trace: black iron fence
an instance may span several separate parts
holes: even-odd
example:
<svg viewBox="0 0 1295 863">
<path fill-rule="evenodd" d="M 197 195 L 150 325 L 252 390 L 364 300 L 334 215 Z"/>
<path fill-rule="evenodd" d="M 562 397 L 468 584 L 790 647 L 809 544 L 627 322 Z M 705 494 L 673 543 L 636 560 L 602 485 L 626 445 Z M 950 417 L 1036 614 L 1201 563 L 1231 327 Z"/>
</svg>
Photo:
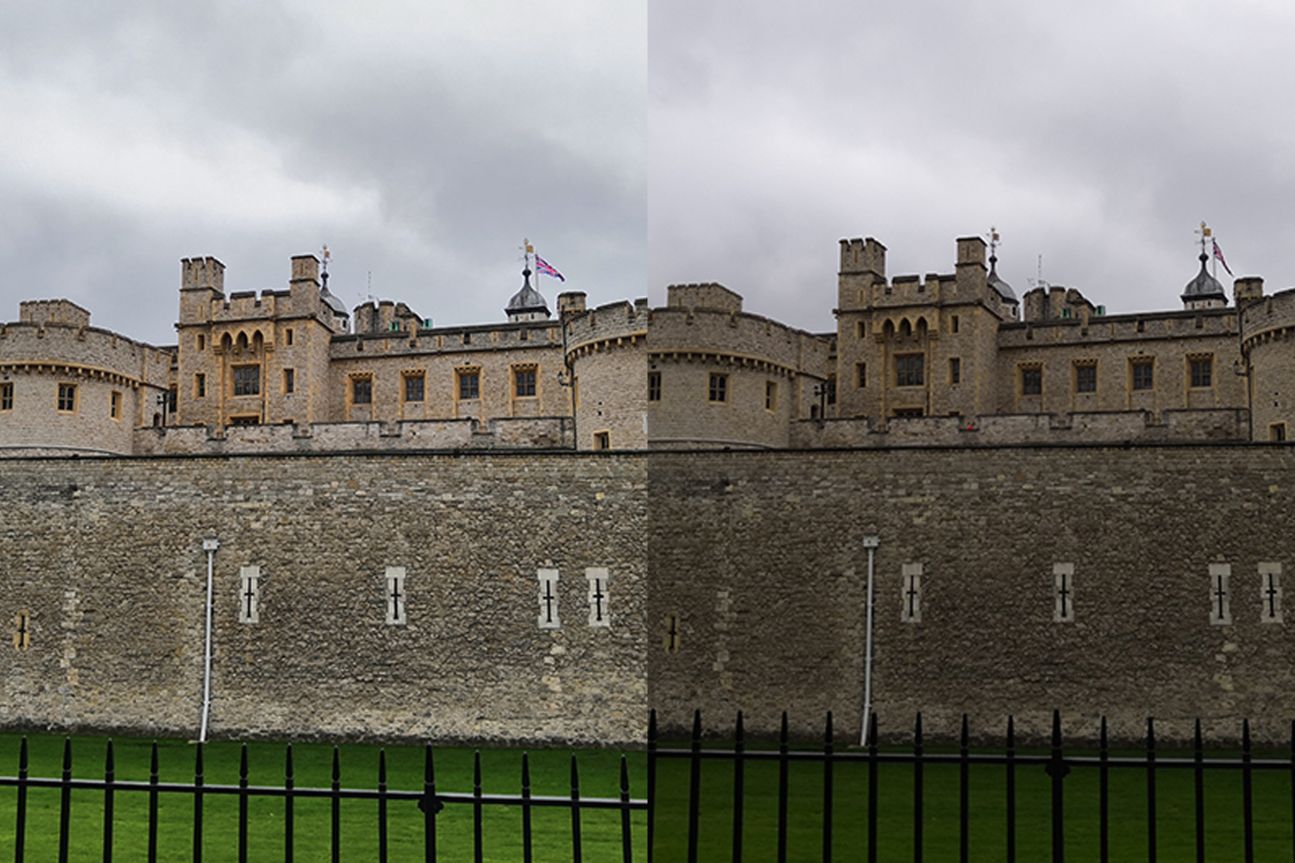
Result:
<svg viewBox="0 0 1295 863">
<path fill-rule="evenodd" d="M 748 749 L 741 713 L 737 713 L 730 744 L 704 740 L 701 716 L 697 711 L 687 747 L 662 747 L 654 714 L 650 720 L 648 752 L 649 843 L 662 836 L 662 812 L 672 795 L 686 795 L 686 805 L 675 799 L 672 830 L 680 835 L 670 859 L 697 861 L 759 859 L 794 860 L 877 859 L 923 861 L 928 826 L 926 772 L 935 767 L 946 785 L 956 767 L 956 799 L 941 810 L 941 820 L 956 810 L 956 846 L 931 855 L 938 859 L 1040 859 L 1065 860 L 1068 841 L 1067 815 L 1095 820 L 1097 830 L 1083 849 L 1072 848 L 1072 859 L 1112 859 L 1112 776 L 1130 770 L 1141 776 L 1141 817 L 1130 819 L 1127 787 L 1122 797 L 1120 826 L 1126 859 L 1206 859 L 1208 823 L 1211 859 L 1255 860 L 1255 774 L 1279 771 L 1290 777 L 1277 792 L 1288 799 L 1280 813 L 1280 836 L 1266 835 L 1269 847 L 1284 845 L 1283 860 L 1295 855 L 1295 721 L 1288 757 L 1255 757 L 1248 721 L 1243 722 L 1239 755 L 1207 756 L 1198 719 L 1191 750 L 1158 751 L 1153 720 L 1147 719 L 1144 745 L 1135 754 L 1115 753 L 1108 744 L 1106 719 L 1101 718 L 1096 752 L 1066 752 L 1059 711 L 1053 713 L 1050 745 L 1046 750 L 1018 751 L 1013 719 L 1008 718 L 1003 748 L 993 752 L 971 750 L 968 720 L 963 716 L 957 751 L 930 751 L 924 742 L 921 714 L 917 716 L 909 745 L 900 751 L 879 747 L 876 715 L 870 717 L 867 747 L 841 751 L 835 746 L 831 713 L 827 714 L 821 747 L 807 750 L 791 746 L 784 712 L 776 749 Z M 768 762 L 776 764 L 776 802 L 765 801 L 759 817 L 774 822 L 773 848 L 748 849 L 749 769 Z M 878 805 L 887 798 L 880 779 L 886 765 L 898 765 L 904 793 L 911 787 L 911 834 L 904 837 L 902 858 L 885 832 L 896 824 L 879 824 Z M 813 847 L 789 847 L 789 827 L 804 827 L 802 816 L 789 819 L 790 773 L 800 770 L 799 794 L 806 794 L 804 771 L 817 765 L 822 788 L 812 791 L 819 818 Z M 1206 818 L 1206 776 L 1220 770 L 1240 777 L 1240 824 L 1219 830 L 1218 817 Z M 1175 852 L 1162 851 L 1157 777 L 1175 771 L 1175 809 L 1190 796 L 1190 813 L 1175 812 Z M 996 826 L 984 823 L 983 812 L 973 818 L 972 771 L 997 770 L 993 785 L 1001 788 L 1002 817 Z M 839 813 L 834 795 L 842 765 L 863 772 L 866 791 L 851 797 L 852 812 Z M 1096 799 L 1066 800 L 1067 777 L 1077 770 L 1096 773 Z M 1021 822 L 1019 782 L 1024 778 L 1032 780 L 1032 793 L 1046 794 L 1046 802 L 1031 799 L 1029 819 Z M 865 822 L 846 848 L 834 837 L 844 818 Z M 996 831 L 991 857 L 982 850 L 973 858 L 973 821 L 977 838 Z M 1129 820 L 1145 833 L 1129 857 Z M 667 761 L 687 763 L 670 781 L 660 777 Z M 718 793 L 722 807 L 708 806 L 703 789 L 703 764 L 709 791 Z M 727 833 L 722 842 L 703 844 L 703 823 L 712 838 L 718 831 Z M 1020 851 L 1019 839 L 1029 831 L 1035 852 Z M 716 825 L 714 808 L 723 808 L 731 824 Z M 1177 787 L 1184 772 L 1191 775 L 1191 791 Z M 1275 804 L 1270 783 L 1266 805 Z M 1091 783 L 1085 783 L 1085 797 L 1091 797 Z"/>
<path fill-rule="evenodd" d="M 570 795 L 557 796 L 532 794 L 530 760 L 524 753 L 521 760 L 520 794 L 484 793 L 480 752 L 474 756 L 472 792 L 453 792 L 437 789 L 433 747 L 424 749 L 422 789 L 414 790 L 389 788 L 386 753 L 379 752 L 376 788 L 346 788 L 341 785 L 340 752 L 333 748 L 331 783 L 328 787 L 299 787 L 295 784 L 292 746 L 287 746 L 282 786 L 250 785 L 246 744 L 241 749 L 238 784 L 207 784 L 204 780 L 204 746 L 196 744 L 193 782 L 162 782 L 159 775 L 157 743 L 152 746 L 148 781 L 117 780 L 113 744 L 107 743 L 103 779 L 74 778 L 71 740 L 64 742 L 61 777 L 31 777 L 27 738 L 21 740 L 17 776 L 0 776 L 0 787 L 16 788 L 14 861 L 21 863 L 27 859 L 28 793 L 32 788 L 58 790 L 58 861 L 66 863 L 69 854 L 73 790 L 102 792 L 102 859 L 107 863 L 113 859 L 116 796 L 123 793 L 147 795 L 147 861 L 159 860 L 159 799 L 162 794 L 192 796 L 192 860 L 201 863 L 204 849 L 204 799 L 211 796 L 231 796 L 237 799 L 237 860 L 247 862 L 249 843 L 249 801 L 254 798 L 282 799 L 282 860 L 293 861 L 296 847 L 295 801 L 309 799 L 329 801 L 331 861 L 338 862 L 343 848 L 342 802 L 348 800 L 376 801 L 377 860 L 387 863 L 390 847 L 388 808 L 390 804 L 416 806 L 421 813 L 423 860 L 438 861 L 437 814 L 447 806 L 470 806 L 472 811 L 472 855 L 477 863 L 485 859 L 484 813 L 485 807 L 516 807 L 520 819 L 522 856 L 529 863 L 535 854 L 534 810 L 556 808 L 568 811 L 570 820 L 570 860 L 582 862 L 585 845 L 580 814 L 586 810 L 614 810 L 619 812 L 620 858 L 626 863 L 633 859 L 631 812 L 648 809 L 647 800 L 631 798 L 627 760 L 621 756 L 618 797 L 582 797 L 577 756 L 570 757 Z M 162 854 L 163 859 L 177 859 L 172 848 Z"/>
</svg>

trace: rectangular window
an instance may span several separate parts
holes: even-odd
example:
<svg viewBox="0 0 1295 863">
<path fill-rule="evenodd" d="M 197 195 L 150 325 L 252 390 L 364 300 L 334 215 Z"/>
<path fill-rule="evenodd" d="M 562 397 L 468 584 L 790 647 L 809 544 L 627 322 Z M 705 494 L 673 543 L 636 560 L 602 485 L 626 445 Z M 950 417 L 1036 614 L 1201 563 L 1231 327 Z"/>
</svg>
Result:
<svg viewBox="0 0 1295 863">
<path fill-rule="evenodd" d="M 372 403 L 372 378 L 369 376 L 358 376 L 351 379 L 352 389 L 352 404 L 359 405 L 366 405 Z"/>
<path fill-rule="evenodd" d="M 58 392 L 57 409 L 62 412 L 73 412 L 76 407 L 76 392 L 77 388 L 75 384 L 65 383 L 58 384 Z"/>
<path fill-rule="evenodd" d="M 951 315 L 951 332 L 955 334 L 959 332 L 959 328 L 960 322 L 958 315 Z"/>
<path fill-rule="evenodd" d="M 405 374 L 403 378 L 404 384 L 404 400 L 407 402 L 421 402 L 424 400 L 425 382 L 425 377 L 423 372 Z"/>
<path fill-rule="evenodd" d="M 206 394 L 205 375 L 204 373 L 197 373 L 194 377 L 194 398 L 204 398 Z"/>
<path fill-rule="evenodd" d="M 1076 393 L 1095 393 L 1097 389 L 1097 370 L 1096 363 L 1076 364 L 1074 368 Z"/>
<path fill-rule="evenodd" d="M 196 343 L 198 352 L 201 352 L 205 350 L 205 334 L 199 334 L 197 336 Z"/>
<path fill-rule="evenodd" d="M 234 386 L 234 396 L 240 396 L 259 395 L 259 385 L 260 369 L 259 365 L 233 366 Z"/>
<path fill-rule="evenodd" d="M 1270 424 L 1270 440 L 1274 442 L 1286 442 L 1286 424 L 1282 422 Z"/>
<path fill-rule="evenodd" d="M 765 406 L 766 410 L 775 410 L 777 403 L 777 383 L 772 381 L 766 381 Z"/>
<path fill-rule="evenodd" d="M 1207 388 L 1212 386 L 1212 356 L 1205 357 L 1194 357 L 1189 359 L 1190 386 L 1194 388 Z"/>
<path fill-rule="evenodd" d="M 1153 388 L 1153 360 L 1133 360 L 1131 364 L 1132 386 L 1132 390 L 1149 390 Z"/>
<path fill-rule="evenodd" d="M 924 354 L 902 354 L 895 356 L 896 380 L 896 385 L 901 387 L 906 386 L 922 386 L 924 381 Z"/>
<path fill-rule="evenodd" d="M 1023 367 L 1020 369 L 1021 391 L 1022 395 L 1041 395 L 1042 389 L 1042 371 L 1041 367 L 1033 366 L 1035 367 Z"/>
<path fill-rule="evenodd" d="M 867 370 L 866 363 L 856 363 L 856 386 L 861 389 L 866 387 L 867 379 Z"/>
<path fill-rule="evenodd" d="M 955 357 L 949 359 L 949 380 L 950 384 L 960 384 L 960 358 Z"/>
<path fill-rule="evenodd" d="M 294 342 L 294 332 L 293 328 L 287 328 L 285 331 L 285 341 L 286 345 L 291 346 Z"/>
<path fill-rule="evenodd" d="M 536 396 L 536 387 L 537 371 L 536 367 L 514 367 L 514 397 L 519 398 L 530 398 Z"/>
<path fill-rule="evenodd" d="M 110 395 L 110 417 L 113 419 L 120 419 L 122 414 L 122 393 L 118 391 L 112 391 Z"/>
<path fill-rule="evenodd" d="M 295 369 L 286 367 L 283 371 L 283 394 L 291 394 L 295 392 Z"/>
<path fill-rule="evenodd" d="M 606 450 L 610 448 L 610 434 L 607 430 L 594 433 L 594 450 Z"/>
<path fill-rule="evenodd" d="M 661 397 L 661 373 L 658 371 L 650 371 L 648 374 L 648 401 L 660 401 Z"/>
<path fill-rule="evenodd" d="M 829 405 L 836 405 L 836 379 L 834 375 L 829 376 L 824 385 L 826 388 L 826 403 Z"/>
<path fill-rule="evenodd" d="M 480 374 L 478 369 L 459 369 L 457 373 L 458 400 L 477 400 L 480 396 Z"/>
<path fill-rule="evenodd" d="M 14 395 L 14 384 L 11 382 L 0 383 L 0 410 L 8 411 L 13 409 Z"/>
<path fill-rule="evenodd" d="M 710 373 L 709 377 L 708 396 L 709 401 L 715 403 L 726 402 L 727 398 L 727 375 L 720 373 Z"/>
<path fill-rule="evenodd" d="M 178 390 L 178 386 L 171 386 L 167 392 L 167 409 L 173 416 L 177 410 Z"/>
<path fill-rule="evenodd" d="M 866 321 L 859 321 L 857 324 L 857 336 L 860 340 L 866 338 L 867 326 Z"/>
</svg>

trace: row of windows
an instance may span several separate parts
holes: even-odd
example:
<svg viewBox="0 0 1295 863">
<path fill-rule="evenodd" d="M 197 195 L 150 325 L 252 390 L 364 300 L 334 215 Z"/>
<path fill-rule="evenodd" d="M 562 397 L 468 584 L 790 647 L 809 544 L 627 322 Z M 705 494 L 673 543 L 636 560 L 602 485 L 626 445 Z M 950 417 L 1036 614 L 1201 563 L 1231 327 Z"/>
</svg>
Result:
<svg viewBox="0 0 1295 863">
<path fill-rule="evenodd" d="M 232 367 L 234 396 L 255 396 L 261 393 L 261 367 L 255 364 Z M 518 398 L 528 398 L 537 396 L 538 365 L 512 367 L 513 395 Z M 456 370 L 456 390 L 459 401 L 480 399 L 480 370 L 475 368 Z M 407 372 L 402 374 L 403 389 L 402 400 L 406 402 L 420 402 L 425 399 L 426 379 L 424 372 Z M 372 375 L 367 373 L 352 375 L 350 385 L 351 403 L 356 404 L 372 404 Z M 295 393 L 295 368 L 282 369 L 282 394 Z M 206 394 L 206 374 L 200 372 L 194 376 L 194 398 L 204 398 Z"/>
<path fill-rule="evenodd" d="M 76 413 L 78 406 L 78 385 L 73 383 L 58 383 L 55 404 L 58 411 L 64 413 Z M 0 411 L 13 411 L 15 400 L 13 382 L 0 382 Z M 114 419 L 121 419 L 123 399 L 122 392 L 113 390 L 110 394 L 109 407 L 109 416 Z"/>
<path fill-rule="evenodd" d="M 1129 360 L 1129 381 L 1132 391 L 1148 391 L 1154 389 L 1155 375 L 1155 363 L 1153 358 L 1137 358 Z M 1213 385 L 1213 356 L 1195 356 L 1187 358 L 1188 387 L 1195 389 L 1207 389 Z M 1075 393 L 1095 393 L 1097 389 L 1097 360 L 1075 361 L 1073 368 L 1073 385 Z M 1041 395 L 1043 386 L 1043 371 L 1040 365 L 1020 366 L 1020 382 L 1022 395 Z"/>
<path fill-rule="evenodd" d="M 728 401 L 729 382 L 727 374 L 714 372 L 709 375 L 707 385 L 707 393 L 708 401 L 714 403 L 724 403 Z M 661 371 L 649 371 L 648 376 L 648 401 L 652 402 L 661 401 L 662 386 Z M 764 405 L 767 410 L 773 411 L 777 409 L 778 385 L 773 381 L 766 381 L 765 388 L 765 400 Z"/>
<path fill-rule="evenodd" d="M 895 373 L 895 385 L 900 387 L 925 385 L 925 356 L 921 354 L 899 354 L 894 357 Z M 1213 356 L 1193 356 L 1187 358 L 1189 387 L 1199 389 L 1212 387 L 1213 379 Z M 1154 358 L 1136 358 L 1129 361 L 1131 389 L 1137 391 L 1154 389 Z M 1097 388 L 1097 363 L 1094 359 L 1074 362 L 1074 390 L 1078 393 L 1094 393 Z M 1020 388 L 1022 395 L 1040 395 L 1042 391 L 1042 366 L 1032 364 L 1019 367 Z M 961 377 L 960 357 L 948 359 L 949 384 L 959 384 Z M 856 368 L 856 382 L 859 389 L 867 386 L 867 363 L 857 363 Z"/>
</svg>

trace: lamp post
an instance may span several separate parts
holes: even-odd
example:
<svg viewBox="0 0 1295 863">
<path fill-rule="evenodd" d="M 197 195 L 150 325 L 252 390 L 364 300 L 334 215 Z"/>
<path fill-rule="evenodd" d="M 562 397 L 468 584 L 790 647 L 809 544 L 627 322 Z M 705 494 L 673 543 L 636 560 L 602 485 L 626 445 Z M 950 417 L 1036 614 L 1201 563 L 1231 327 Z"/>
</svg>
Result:
<svg viewBox="0 0 1295 863">
<path fill-rule="evenodd" d="M 871 710 L 874 598 L 874 562 L 875 552 L 879 544 L 879 537 L 874 534 L 863 537 L 862 543 L 867 552 L 868 560 L 866 598 L 864 703 L 860 746 L 868 745 L 868 733 Z"/>
</svg>

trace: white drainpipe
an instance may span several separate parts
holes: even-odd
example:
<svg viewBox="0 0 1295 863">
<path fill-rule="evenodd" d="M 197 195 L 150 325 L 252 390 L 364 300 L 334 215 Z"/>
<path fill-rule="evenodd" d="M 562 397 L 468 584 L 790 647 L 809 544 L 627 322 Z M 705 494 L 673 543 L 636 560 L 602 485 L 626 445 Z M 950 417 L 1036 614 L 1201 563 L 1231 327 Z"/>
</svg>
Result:
<svg viewBox="0 0 1295 863">
<path fill-rule="evenodd" d="M 871 705 L 873 650 L 874 584 L 874 556 L 879 543 L 879 537 L 874 535 L 863 537 L 863 546 L 867 549 L 868 559 L 865 634 L 865 670 L 863 715 L 860 745 L 865 747 L 868 743 L 868 734 Z"/>
<path fill-rule="evenodd" d="M 216 538 L 203 539 L 203 548 L 207 554 L 207 571 L 205 617 L 205 639 L 203 695 L 199 740 L 200 743 L 206 743 L 210 705 L 212 654 L 213 577 L 214 555 L 219 546 L 219 542 Z"/>
</svg>

